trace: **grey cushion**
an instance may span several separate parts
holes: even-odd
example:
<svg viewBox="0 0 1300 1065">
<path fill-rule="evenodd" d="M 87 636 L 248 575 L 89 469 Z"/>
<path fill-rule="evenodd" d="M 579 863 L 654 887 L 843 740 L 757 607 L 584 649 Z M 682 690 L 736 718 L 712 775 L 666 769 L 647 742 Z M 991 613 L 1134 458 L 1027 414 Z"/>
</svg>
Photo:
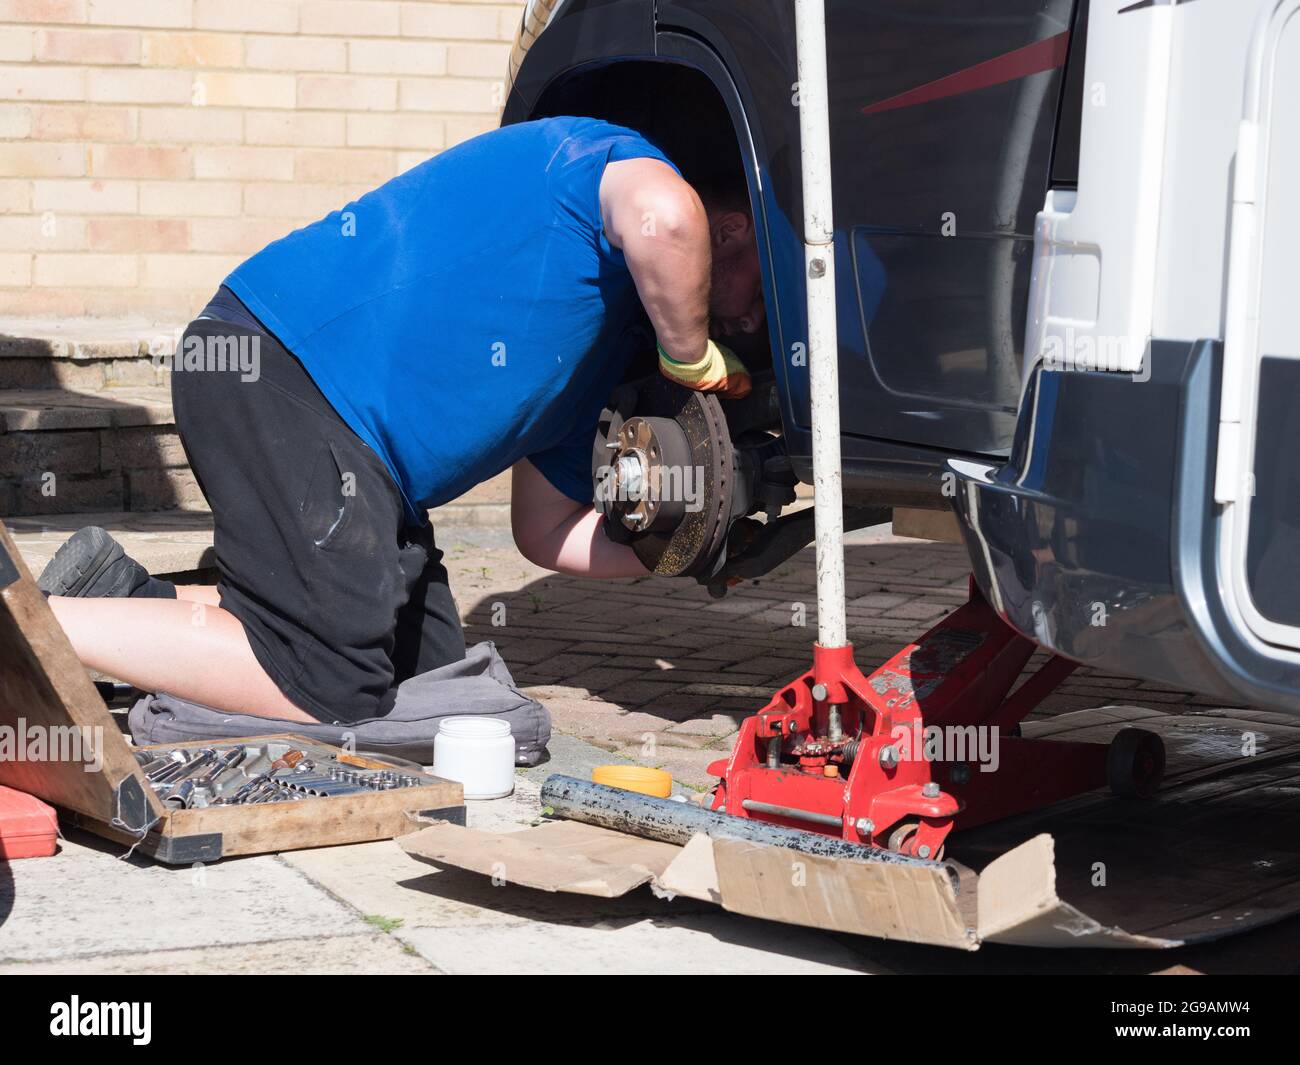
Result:
<svg viewBox="0 0 1300 1065">
<path fill-rule="evenodd" d="M 540 762 L 551 733 L 549 713 L 543 705 L 521 693 L 492 642 L 486 640 L 471 647 L 463 660 L 409 679 L 399 686 L 394 707 L 388 715 L 345 726 L 298 723 L 258 716 L 229 714 L 161 692 L 141 698 L 129 712 L 129 729 L 136 744 L 151 744 L 248 736 L 288 731 L 319 741 L 363 751 L 389 754 L 427 765 L 433 760 L 433 741 L 443 717 L 463 715 L 493 715 L 509 721 L 516 746 L 516 764 L 532 766 Z"/>
</svg>

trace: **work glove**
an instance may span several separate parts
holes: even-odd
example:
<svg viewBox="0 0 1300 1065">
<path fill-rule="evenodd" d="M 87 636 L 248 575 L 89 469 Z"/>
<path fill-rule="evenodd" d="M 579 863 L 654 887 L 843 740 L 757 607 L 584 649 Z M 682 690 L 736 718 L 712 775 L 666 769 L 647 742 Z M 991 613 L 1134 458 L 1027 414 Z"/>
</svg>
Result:
<svg viewBox="0 0 1300 1065">
<path fill-rule="evenodd" d="M 669 379 L 689 389 L 706 392 L 717 392 L 727 399 L 742 399 L 750 393 L 752 386 L 751 378 L 742 361 L 731 350 L 709 339 L 703 358 L 693 363 L 685 363 L 674 360 L 658 345 L 660 372 Z"/>
</svg>

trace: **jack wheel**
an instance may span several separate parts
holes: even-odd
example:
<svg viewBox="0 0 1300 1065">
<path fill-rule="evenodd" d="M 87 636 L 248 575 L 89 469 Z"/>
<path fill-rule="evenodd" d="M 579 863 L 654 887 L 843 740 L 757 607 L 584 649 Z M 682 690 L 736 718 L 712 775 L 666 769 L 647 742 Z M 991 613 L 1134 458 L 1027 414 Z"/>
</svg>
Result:
<svg viewBox="0 0 1300 1065">
<path fill-rule="evenodd" d="M 1107 760 L 1107 777 L 1112 794 L 1122 798 L 1145 799 L 1153 797 L 1159 788 L 1165 771 L 1166 759 L 1164 744 L 1157 734 L 1143 729 L 1127 728 L 1118 732 L 1109 745 Z"/>
<path fill-rule="evenodd" d="M 887 849 L 893 852 L 914 857 L 919 857 L 914 850 L 916 836 L 919 826 L 919 822 L 913 821 L 904 821 L 895 827 L 888 837 Z M 928 860 L 939 861 L 943 860 L 945 848 L 941 844 L 937 854 L 927 856 Z"/>
</svg>

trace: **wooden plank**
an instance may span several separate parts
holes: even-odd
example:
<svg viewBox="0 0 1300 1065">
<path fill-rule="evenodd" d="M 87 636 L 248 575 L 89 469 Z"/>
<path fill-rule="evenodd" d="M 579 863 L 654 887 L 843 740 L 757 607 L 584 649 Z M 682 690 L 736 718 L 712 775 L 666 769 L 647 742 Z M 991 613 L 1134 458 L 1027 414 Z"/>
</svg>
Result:
<svg viewBox="0 0 1300 1065">
<path fill-rule="evenodd" d="M 940 542 L 959 544 L 963 542 L 960 530 L 954 513 L 950 510 L 935 510 L 897 507 L 893 509 L 892 528 L 894 535 Z"/>
<path fill-rule="evenodd" d="M 0 591 L 0 725 L 17 737 L 43 737 L 47 752 L 69 755 L 62 759 L 19 760 L 11 755 L 0 757 L 0 783 L 36 796 L 55 805 L 109 821 L 116 812 L 116 788 L 121 781 L 134 774 L 142 789 L 152 817 L 162 816 L 162 808 L 150 791 L 124 738 L 22 560 L 4 523 L 0 520 L 0 549 L 10 565 L 0 564 L 11 579 Z"/>
</svg>

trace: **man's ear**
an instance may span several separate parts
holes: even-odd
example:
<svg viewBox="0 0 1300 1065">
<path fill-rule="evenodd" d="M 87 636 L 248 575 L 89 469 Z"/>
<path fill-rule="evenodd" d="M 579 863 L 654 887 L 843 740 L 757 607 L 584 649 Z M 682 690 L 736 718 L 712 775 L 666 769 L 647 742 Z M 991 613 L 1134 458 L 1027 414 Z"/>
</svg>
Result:
<svg viewBox="0 0 1300 1065">
<path fill-rule="evenodd" d="M 730 210 L 722 212 L 714 218 L 713 224 L 714 248 L 726 254 L 733 253 L 750 240 L 752 232 L 752 221 L 745 212 Z"/>
</svg>

